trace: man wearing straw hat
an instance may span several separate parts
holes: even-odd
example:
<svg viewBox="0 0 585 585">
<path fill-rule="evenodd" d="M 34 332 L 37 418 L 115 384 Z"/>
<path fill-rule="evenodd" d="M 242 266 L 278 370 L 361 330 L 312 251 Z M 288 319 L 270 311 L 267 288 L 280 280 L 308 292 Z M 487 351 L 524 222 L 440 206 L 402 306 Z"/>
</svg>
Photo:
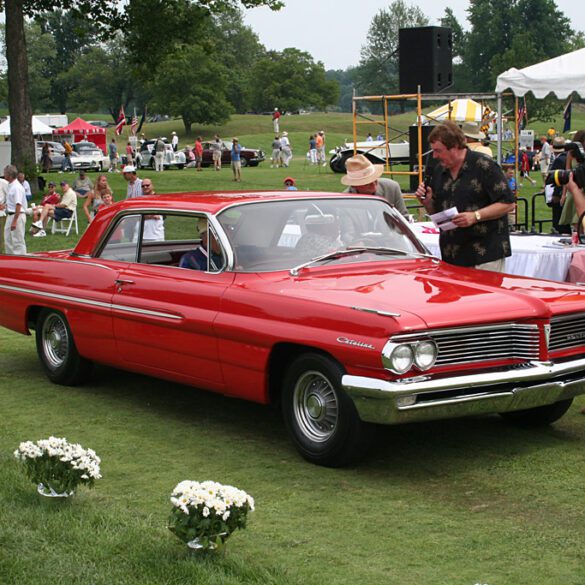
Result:
<svg viewBox="0 0 585 585">
<path fill-rule="evenodd" d="M 384 198 L 392 205 L 407 219 L 409 214 L 405 204 L 399 184 L 393 180 L 384 178 L 380 178 L 384 170 L 384 165 L 375 165 L 364 155 L 359 154 L 347 159 L 346 164 L 346 168 L 347 174 L 342 177 L 341 182 L 349 187 L 344 192 L 361 194 L 374 195 Z"/>
</svg>

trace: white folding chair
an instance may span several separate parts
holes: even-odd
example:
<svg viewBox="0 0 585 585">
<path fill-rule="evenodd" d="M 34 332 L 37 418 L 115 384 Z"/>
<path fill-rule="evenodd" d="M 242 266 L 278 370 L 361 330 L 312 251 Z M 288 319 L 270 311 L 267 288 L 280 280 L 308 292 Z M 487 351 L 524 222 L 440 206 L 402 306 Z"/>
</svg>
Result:
<svg viewBox="0 0 585 585">
<path fill-rule="evenodd" d="M 77 236 L 79 232 L 78 229 L 77 210 L 76 208 L 72 214 L 70 218 L 64 218 L 58 222 L 53 219 L 51 231 L 52 234 L 59 233 L 63 233 L 68 237 L 73 226 L 75 226 L 75 232 Z"/>
</svg>

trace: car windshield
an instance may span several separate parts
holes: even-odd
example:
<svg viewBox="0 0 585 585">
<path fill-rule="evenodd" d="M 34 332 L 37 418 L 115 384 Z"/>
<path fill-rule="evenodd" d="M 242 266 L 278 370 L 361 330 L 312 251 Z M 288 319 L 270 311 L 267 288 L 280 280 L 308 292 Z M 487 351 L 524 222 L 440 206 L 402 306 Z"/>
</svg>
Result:
<svg viewBox="0 0 585 585">
<path fill-rule="evenodd" d="M 283 200 L 239 205 L 226 210 L 217 216 L 227 235 L 234 253 L 236 270 L 246 272 L 285 270 L 307 266 L 342 264 L 357 262 L 385 261 L 423 254 L 427 252 L 412 234 L 398 213 L 385 202 L 364 197 L 340 198 Z M 360 253 L 355 253 L 355 248 L 360 248 Z"/>
</svg>

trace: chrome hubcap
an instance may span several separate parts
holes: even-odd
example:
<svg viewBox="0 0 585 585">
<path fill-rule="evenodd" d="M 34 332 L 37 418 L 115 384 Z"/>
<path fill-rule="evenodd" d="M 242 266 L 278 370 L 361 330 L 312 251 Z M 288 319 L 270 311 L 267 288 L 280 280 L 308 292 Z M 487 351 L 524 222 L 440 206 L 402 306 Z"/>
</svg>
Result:
<svg viewBox="0 0 585 585">
<path fill-rule="evenodd" d="M 67 357 L 69 349 L 69 338 L 66 326 L 64 321 L 59 315 L 53 314 L 45 319 L 41 330 L 43 352 L 49 366 L 56 369 L 62 366 Z"/>
<path fill-rule="evenodd" d="M 294 391 L 294 416 L 301 432 L 309 439 L 316 442 L 324 442 L 331 438 L 335 431 L 338 423 L 338 411 L 339 407 L 336 393 L 329 379 L 319 371 L 308 371 L 298 378 Z"/>
</svg>

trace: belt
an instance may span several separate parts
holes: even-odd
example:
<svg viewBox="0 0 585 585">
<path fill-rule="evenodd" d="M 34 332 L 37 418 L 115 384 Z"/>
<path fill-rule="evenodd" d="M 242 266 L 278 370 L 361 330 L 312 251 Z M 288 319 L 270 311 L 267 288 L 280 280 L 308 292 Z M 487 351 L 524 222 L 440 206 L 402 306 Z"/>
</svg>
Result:
<svg viewBox="0 0 585 585">
<path fill-rule="evenodd" d="M 16 213 L 14 212 L 7 212 L 7 215 L 13 215 Z"/>
</svg>

